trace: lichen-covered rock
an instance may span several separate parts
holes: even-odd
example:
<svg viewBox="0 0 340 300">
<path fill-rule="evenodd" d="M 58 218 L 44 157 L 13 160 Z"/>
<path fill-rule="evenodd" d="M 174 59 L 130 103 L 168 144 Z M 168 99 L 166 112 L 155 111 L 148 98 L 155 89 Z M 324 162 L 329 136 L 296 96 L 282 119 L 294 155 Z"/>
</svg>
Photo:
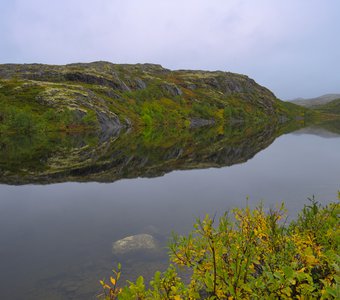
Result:
<svg viewBox="0 0 340 300">
<path fill-rule="evenodd" d="M 178 96 L 182 95 L 182 92 L 180 88 L 178 88 L 175 84 L 171 84 L 165 83 L 167 84 L 163 84 L 162 87 L 166 92 L 167 93 L 168 93 L 172 96 Z"/>
</svg>

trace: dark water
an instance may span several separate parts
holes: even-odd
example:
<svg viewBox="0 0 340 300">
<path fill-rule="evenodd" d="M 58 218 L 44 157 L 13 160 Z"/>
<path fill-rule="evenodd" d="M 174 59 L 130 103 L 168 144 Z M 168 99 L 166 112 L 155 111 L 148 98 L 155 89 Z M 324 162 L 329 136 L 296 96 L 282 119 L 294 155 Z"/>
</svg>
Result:
<svg viewBox="0 0 340 300">
<path fill-rule="evenodd" d="M 0 284 L 0 299 L 94 299 L 100 291 L 98 280 L 109 276 L 111 269 L 120 261 L 123 265 L 124 278 L 134 279 L 139 273 L 150 277 L 155 270 L 165 268 L 167 260 L 165 245 L 171 232 L 186 233 L 191 230 L 194 219 L 208 213 L 219 213 L 237 206 L 244 206 L 247 202 L 252 206 L 263 200 L 266 207 L 271 207 L 284 200 L 292 218 L 305 202 L 306 198 L 313 195 L 324 204 L 335 200 L 340 186 L 340 132 L 338 124 L 324 128 L 314 127 L 286 133 L 298 127 L 267 126 L 260 128 L 206 129 L 180 133 L 172 132 L 168 133 L 146 132 L 142 134 L 123 133 L 111 139 L 89 136 L 53 136 L 46 140 L 35 137 L 1 138 L 0 175 Z M 141 232 L 153 235 L 160 245 L 160 251 L 150 253 L 146 251 L 133 255 L 112 253 L 112 242 Z"/>
</svg>

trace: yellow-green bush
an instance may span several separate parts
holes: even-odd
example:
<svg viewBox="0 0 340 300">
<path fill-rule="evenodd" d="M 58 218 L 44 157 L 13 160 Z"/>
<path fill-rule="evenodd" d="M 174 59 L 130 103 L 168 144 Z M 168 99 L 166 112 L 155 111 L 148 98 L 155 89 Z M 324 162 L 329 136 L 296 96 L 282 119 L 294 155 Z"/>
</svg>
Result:
<svg viewBox="0 0 340 300">
<path fill-rule="evenodd" d="M 236 209 L 222 216 L 218 222 L 208 216 L 203 220 L 198 220 L 194 227 L 194 231 L 187 236 L 174 236 L 170 246 L 170 256 L 173 263 L 164 274 L 157 272 L 147 288 L 142 276 L 134 283 L 128 282 L 126 286 L 119 287 L 118 282 L 121 270 L 120 266 L 108 283 L 101 281 L 104 292 L 101 296 L 105 299 L 288 299 L 339 299 L 339 247 L 340 237 L 339 218 L 340 208 L 339 201 L 323 207 L 312 198 L 310 204 L 305 206 L 296 220 L 287 225 L 286 218 L 286 212 L 283 205 L 277 209 L 266 212 L 261 205 L 252 211 L 249 207 L 242 209 Z M 190 282 L 186 283 L 181 279 L 177 272 L 177 268 L 188 268 L 191 272 Z"/>
</svg>

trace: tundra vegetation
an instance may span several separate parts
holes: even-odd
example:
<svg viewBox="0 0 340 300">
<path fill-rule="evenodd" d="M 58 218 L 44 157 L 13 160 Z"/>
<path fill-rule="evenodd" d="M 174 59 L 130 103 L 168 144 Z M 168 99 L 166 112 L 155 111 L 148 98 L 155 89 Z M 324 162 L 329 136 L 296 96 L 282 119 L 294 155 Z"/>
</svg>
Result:
<svg viewBox="0 0 340 300">
<path fill-rule="evenodd" d="M 105 62 L 96 62 L 87 64 L 73 64 L 62 66 L 31 64 L 16 65 L 12 64 L 0 65 L 0 134 L 15 133 L 29 134 L 56 131 L 72 132 L 76 131 L 103 130 L 125 127 L 143 128 L 164 126 L 175 128 L 182 128 L 212 124 L 228 124 L 238 122 L 281 122 L 289 119 L 306 117 L 310 110 L 277 99 L 274 94 L 251 79 L 244 75 L 218 71 L 213 72 L 184 70 L 172 71 L 153 64 L 117 65 Z"/>
<path fill-rule="evenodd" d="M 336 99 L 323 105 L 313 107 L 314 109 L 319 111 L 325 114 L 337 115 L 338 117 L 340 114 L 340 99 Z"/>
<path fill-rule="evenodd" d="M 339 220 L 340 206 L 338 201 L 322 207 L 313 197 L 309 204 L 304 206 L 297 219 L 287 224 L 286 211 L 283 204 L 278 208 L 267 211 L 260 205 L 254 209 L 246 208 L 233 210 L 220 217 L 218 222 L 209 216 L 197 221 L 192 232 L 186 236 L 174 235 L 169 247 L 171 264 L 165 272 L 156 272 L 150 283 L 145 283 L 144 278 L 140 277 L 134 282 L 120 283 L 121 265 L 115 270 L 109 281 L 100 280 L 103 292 L 99 297 L 106 300 L 119 299 L 252 299 L 339 299 L 340 295 L 339 257 L 340 233 Z M 188 276 L 181 277 L 178 272 L 185 267 Z"/>
</svg>

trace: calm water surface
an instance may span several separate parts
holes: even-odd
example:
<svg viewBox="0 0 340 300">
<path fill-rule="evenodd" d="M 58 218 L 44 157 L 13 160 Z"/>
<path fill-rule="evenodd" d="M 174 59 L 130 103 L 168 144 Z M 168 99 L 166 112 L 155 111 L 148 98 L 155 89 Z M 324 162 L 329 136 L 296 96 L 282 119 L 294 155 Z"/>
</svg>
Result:
<svg viewBox="0 0 340 300">
<path fill-rule="evenodd" d="M 315 129 L 311 129 L 283 135 L 271 142 L 267 148 L 245 158 L 246 162 L 242 162 L 223 167 L 200 169 L 198 164 L 194 169 L 179 171 L 174 170 L 160 177 L 148 178 L 121 179 L 112 183 L 99 183 L 93 182 L 81 183 L 69 182 L 38 185 L 0 185 L 0 299 L 94 299 L 100 291 L 98 280 L 109 275 L 111 269 L 120 261 L 123 265 L 124 278 L 134 279 L 138 273 L 150 277 L 156 269 L 164 269 L 167 261 L 165 247 L 157 256 L 142 252 L 137 255 L 113 255 L 112 250 L 112 243 L 127 236 L 143 233 L 152 234 L 164 248 L 172 230 L 184 234 L 191 230 L 194 219 L 208 213 L 219 213 L 237 206 L 244 206 L 249 195 L 248 203 L 253 206 L 263 199 L 265 207 L 271 207 L 284 200 L 292 217 L 306 202 L 306 198 L 314 195 L 322 204 L 336 199 L 337 192 L 340 188 L 340 135 L 321 132 Z M 129 177 L 126 173 L 122 178 Z"/>
</svg>

